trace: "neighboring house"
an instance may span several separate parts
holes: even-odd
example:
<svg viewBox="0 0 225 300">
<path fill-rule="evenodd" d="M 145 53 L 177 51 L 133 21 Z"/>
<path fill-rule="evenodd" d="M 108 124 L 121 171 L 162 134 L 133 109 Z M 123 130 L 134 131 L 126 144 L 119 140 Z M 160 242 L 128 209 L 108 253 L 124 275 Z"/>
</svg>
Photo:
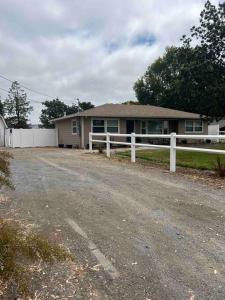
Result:
<svg viewBox="0 0 225 300">
<path fill-rule="evenodd" d="M 180 134 L 207 134 L 208 130 L 208 124 L 206 120 L 202 119 L 200 115 L 176 110 L 159 107 L 148 105 L 135 105 L 113 104 L 106 104 L 81 112 L 65 116 L 52 120 L 58 130 L 58 138 L 60 146 L 86 148 L 89 143 L 89 132 L 100 133 L 109 132 L 114 133 L 129 134 L 133 132 L 145 134 L 167 134 L 173 132 Z"/>
<path fill-rule="evenodd" d="M 6 146 L 5 145 L 5 130 L 7 127 L 6 123 L 3 117 L 3 116 L 0 115 L 0 147 Z"/>
<path fill-rule="evenodd" d="M 219 130 L 221 131 L 225 131 L 225 118 L 221 119 L 221 120 L 217 122 L 215 121 L 210 124 L 211 125 L 219 125 Z"/>
</svg>

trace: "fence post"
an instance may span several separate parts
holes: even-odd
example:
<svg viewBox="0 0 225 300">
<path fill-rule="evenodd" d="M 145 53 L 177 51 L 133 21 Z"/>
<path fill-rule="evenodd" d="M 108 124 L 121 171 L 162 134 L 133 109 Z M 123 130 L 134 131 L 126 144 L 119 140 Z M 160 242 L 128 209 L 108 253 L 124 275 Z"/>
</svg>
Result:
<svg viewBox="0 0 225 300">
<path fill-rule="evenodd" d="M 176 148 L 175 150 L 176 144 L 176 133 L 171 133 L 170 140 L 170 172 L 176 172 Z"/>
<path fill-rule="evenodd" d="M 135 133 L 132 133 L 131 136 L 131 162 L 135 163 L 136 159 L 135 148 L 136 139 L 135 137 Z"/>
<path fill-rule="evenodd" d="M 92 134 L 93 133 L 89 132 L 89 150 L 92 154 L 93 150 L 92 139 Z"/>
<path fill-rule="evenodd" d="M 110 133 L 107 132 L 106 137 L 106 154 L 109 159 L 110 157 Z"/>
</svg>

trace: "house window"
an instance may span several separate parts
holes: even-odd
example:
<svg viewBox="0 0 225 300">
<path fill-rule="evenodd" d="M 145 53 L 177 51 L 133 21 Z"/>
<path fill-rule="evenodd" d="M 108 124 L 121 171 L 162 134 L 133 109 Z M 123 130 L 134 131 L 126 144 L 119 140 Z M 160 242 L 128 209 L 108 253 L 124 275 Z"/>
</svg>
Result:
<svg viewBox="0 0 225 300">
<path fill-rule="evenodd" d="M 73 120 L 72 123 L 72 134 L 74 134 L 74 135 L 78 133 L 78 131 L 77 120 Z"/>
<path fill-rule="evenodd" d="M 113 133 L 118 133 L 119 131 L 118 120 L 108 120 L 104 121 L 106 122 L 106 127 L 107 125 L 106 132 Z"/>
<path fill-rule="evenodd" d="M 105 121 L 103 120 L 93 120 L 92 123 L 93 121 L 92 126 L 92 131 L 95 133 L 104 133 L 105 131 Z"/>
<path fill-rule="evenodd" d="M 103 133 L 107 132 L 114 133 L 118 133 L 119 131 L 119 120 L 111 119 L 94 119 L 96 120 L 92 120 L 92 132 L 95 133 Z"/>
<path fill-rule="evenodd" d="M 185 132 L 190 133 L 199 133 L 203 132 L 203 124 L 202 120 L 194 120 L 196 121 L 190 120 L 186 120 L 185 123 Z"/>
<path fill-rule="evenodd" d="M 146 120 L 141 122 L 141 130 L 142 134 L 159 134 L 168 133 L 168 121 L 158 120 Z"/>
</svg>

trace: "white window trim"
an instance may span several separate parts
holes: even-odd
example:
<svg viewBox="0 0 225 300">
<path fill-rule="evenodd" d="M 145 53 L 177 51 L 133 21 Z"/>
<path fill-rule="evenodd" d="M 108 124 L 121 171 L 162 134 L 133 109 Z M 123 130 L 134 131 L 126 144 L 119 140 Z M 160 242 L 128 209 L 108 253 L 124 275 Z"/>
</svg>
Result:
<svg viewBox="0 0 225 300">
<path fill-rule="evenodd" d="M 190 133 L 188 134 L 195 133 L 203 133 L 204 131 L 203 125 L 204 126 L 203 120 L 185 120 L 185 126 L 184 130 L 185 128 L 185 133 Z M 192 121 L 193 123 L 193 131 L 190 131 L 186 130 L 186 124 L 188 121 Z M 194 122 L 196 121 L 201 121 L 201 125 L 202 129 L 201 131 L 195 130 Z"/>
<path fill-rule="evenodd" d="M 104 133 L 107 133 L 107 122 L 105 122 L 106 121 L 110 120 L 114 120 L 118 121 L 118 132 L 117 132 L 114 134 L 120 133 L 120 119 L 114 118 L 92 118 L 91 121 L 91 131 L 93 134 L 93 126 L 94 128 L 93 123 L 93 121 L 96 120 L 104 120 L 104 127 Z M 100 125 L 99 127 L 101 127 Z"/>
<path fill-rule="evenodd" d="M 72 131 L 72 135 L 78 135 L 78 127 L 78 123 L 77 119 L 73 119 L 71 122 L 71 125 L 72 129 L 71 127 Z M 75 122 L 76 120 L 76 130 L 77 132 L 75 133 L 74 134 L 73 129 L 75 126 L 73 126 L 73 122 Z"/>
<path fill-rule="evenodd" d="M 146 134 L 150 134 L 148 133 L 148 129 L 147 122 L 150 121 L 160 121 L 164 122 L 165 121 L 169 121 L 167 120 L 161 119 L 163 120 L 159 119 L 142 119 L 140 120 L 141 122 L 141 135 L 142 133 L 142 129 L 145 128 L 146 132 Z M 145 127 L 142 126 L 142 122 L 145 122 Z M 163 130 L 164 132 L 164 128 L 163 126 Z M 162 132 L 161 134 L 163 134 Z M 169 128 L 168 129 L 169 131 Z"/>
</svg>

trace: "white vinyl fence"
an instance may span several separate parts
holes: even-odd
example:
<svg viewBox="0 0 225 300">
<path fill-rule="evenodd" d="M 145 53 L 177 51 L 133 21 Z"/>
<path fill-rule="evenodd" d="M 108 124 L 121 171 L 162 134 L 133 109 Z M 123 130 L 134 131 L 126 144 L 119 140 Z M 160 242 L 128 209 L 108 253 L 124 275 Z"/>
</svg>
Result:
<svg viewBox="0 0 225 300">
<path fill-rule="evenodd" d="M 188 151 L 192 151 L 209 153 L 220 154 L 225 154 L 225 150 L 190 147 L 177 146 L 177 139 L 189 139 L 194 140 L 192 139 L 201 140 L 225 140 L 225 135 L 179 135 L 175 133 L 167 134 L 168 135 L 162 134 L 134 134 L 136 133 L 128 134 L 101 133 L 93 133 L 89 132 L 89 149 L 91 153 L 93 150 L 93 143 L 106 143 L 106 153 L 107 157 L 110 157 L 110 144 L 126 145 L 131 147 L 131 163 L 136 161 L 136 147 L 142 147 L 170 149 L 170 172 L 176 172 L 176 150 Z M 136 138 L 155 138 L 170 139 L 170 145 L 158 145 L 152 144 L 136 143 Z M 110 140 L 110 137 L 125 137 L 123 138 L 129 137 L 131 140 L 131 142 L 122 142 L 114 141 Z M 93 136 L 100 137 L 106 138 L 105 140 L 101 139 L 93 139 Z"/>
<path fill-rule="evenodd" d="M 20 147 L 18 148 L 35 147 L 47 147 L 51 146 L 54 147 L 58 146 L 58 133 L 57 129 L 6 129 L 5 134 L 5 146 L 13 148 Z"/>
</svg>

